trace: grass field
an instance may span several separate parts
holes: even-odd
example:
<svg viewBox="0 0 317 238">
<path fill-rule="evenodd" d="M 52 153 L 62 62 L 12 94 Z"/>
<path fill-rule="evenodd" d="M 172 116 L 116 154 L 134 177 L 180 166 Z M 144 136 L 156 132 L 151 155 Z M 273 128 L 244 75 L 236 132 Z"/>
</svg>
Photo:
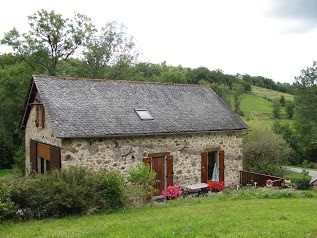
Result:
<svg viewBox="0 0 317 238">
<path fill-rule="evenodd" d="M 13 224 L 9 223 L 0 225 L 0 233 L 2 238 L 53 237 L 83 237 L 87 238 L 108 237 L 200 237 L 282 237 L 317 237 L 316 215 L 317 211 L 317 198 L 298 198 L 260 199 L 245 199 L 240 197 L 234 200 L 233 196 L 227 197 L 223 194 L 218 196 L 184 199 L 156 205 L 152 207 L 146 207 L 136 210 L 131 210 L 110 214 L 91 215 L 79 217 L 72 217 L 60 219 L 51 219 Z M 260 191 L 254 189 L 253 193 Z"/>
</svg>

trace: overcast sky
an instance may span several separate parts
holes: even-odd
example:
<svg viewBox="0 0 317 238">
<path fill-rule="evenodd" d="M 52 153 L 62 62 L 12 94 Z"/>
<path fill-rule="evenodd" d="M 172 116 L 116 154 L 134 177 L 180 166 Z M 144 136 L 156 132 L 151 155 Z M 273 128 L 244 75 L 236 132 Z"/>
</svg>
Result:
<svg viewBox="0 0 317 238">
<path fill-rule="evenodd" d="M 0 38 L 2 39 L 5 33 L 15 27 L 21 32 L 28 31 L 27 16 L 31 15 L 40 9 L 53 10 L 57 13 L 61 13 L 65 17 L 72 17 L 75 11 L 88 15 L 96 25 L 100 27 L 108 20 L 116 20 L 128 26 L 128 34 L 133 35 L 143 54 L 141 60 L 154 63 L 159 63 L 166 61 L 168 65 L 180 65 L 193 68 L 204 66 L 210 69 L 222 69 L 225 73 L 234 74 L 239 73 L 270 78 L 276 81 L 294 83 L 294 76 L 300 75 L 301 69 L 311 66 L 316 57 L 317 45 L 317 0 L 198 0 L 194 1 L 184 0 L 108 0 L 62 0 L 47 1 L 41 0 L 18 0 L 14 1 L 7 1 L 1 6 L 0 23 Z M 4 52 L 4 48 L 0 48 L 0 52 Z"/>
</svg>

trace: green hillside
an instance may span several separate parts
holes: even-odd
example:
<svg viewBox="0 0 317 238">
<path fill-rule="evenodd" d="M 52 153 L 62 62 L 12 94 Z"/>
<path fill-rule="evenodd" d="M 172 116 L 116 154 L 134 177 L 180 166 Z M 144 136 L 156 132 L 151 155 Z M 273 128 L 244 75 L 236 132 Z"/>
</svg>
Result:
<svg viewBox="0 0 317 238">
<path fill-rule="evenodd" d="M 294 96 L 292 95 L 267 89 L 255 86 L 252 86 L 252 92 L 244 94 L 244 96 L 241 102 L 241 108 L 244 113 L 244 118 L 250 120 L 248 119 L 255 120 L 272 119 L 273 112 L 273 105 L 272 100 L 279 100 L 283 95 L 286 101 L 294 101 Z M 286 119 L 286 114 L 285 107 L 281 107 L 281 117 Z"/>
<path fill-rule="evenodd" d="M 278 99 L 280 99 L 281 96 L 284 96 L 287 102 L 288 101 L 293 101 L 294 97 L 293 95 L 276 91 L 275 91 L 268 89 L 260 87 L 254 86 L 252 86 L 252 90 L 251 94 L 255 95 L 256 96 L 273 100 Z"/>
</svg>

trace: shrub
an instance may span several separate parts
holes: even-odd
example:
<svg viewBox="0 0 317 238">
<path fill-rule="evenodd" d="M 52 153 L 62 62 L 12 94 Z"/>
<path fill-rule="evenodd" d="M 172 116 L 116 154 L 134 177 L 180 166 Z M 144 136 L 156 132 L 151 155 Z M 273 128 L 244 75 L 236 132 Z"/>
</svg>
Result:
<svg viewBox="0 0 317 238">
<path fill-rule="evenodd" d="M 162 191 L 162 194 L 169 199 L 175 199 L 179 198 L 182 194 L 182 188 L 177 185 L 175 185 L 171 186 L 171 185 L 167 187 L 167 189 Z"/>
<path fill-rule="evenodd" d="M 13 218 L 16 216 L 16 208 L 15 204 L 11 201 L 8 189 L 5 183 L 2 183 L 0 187 L 0 222 L 8 219 Z"/>
<path fill-rule="evenodd" d="M 140 192 L 141 192 L 140 196 L 149 197 L 153 196 L 153 195 L 155 191 L 154 186 L 157 181 L 156 179 L 156 175 L 155 171 L 151 170 L 149 165 L 143 163 L 139 163 L 136 168 L 127 170 L 129 174 L 128 178 L 128 182 L 129 181 L 133 184 L 138 185 L 142 188 Z"/>
<path fill-rule="evenodd" d="M 275 175 L 279 176 L 281 171 L 281 166 L 286 164 L 288 160 L 288 157 L 292 154 L 292 150 L 287 142 L 283 138 L 282 136 L 275 133 L 266 128 L 259 124 L 254 124 L 251 131 L 245 136 L 243 141 L 244 145 L 243 151 L 244 153 L 244 157 L 243 161 L 245 170 L 259 173 Z"/>
<path fill-rule="evenodd" d="M 296 183 L 296 188 L 300 190 L 307 190 L 311 189 L 311 187 L 309 178 L 307 178 L 309 173 L 306 169 L 303 169 L 302 171 L 302 175 L 303 175 L 302 179 L 296 182 L 295 185 Z"/>
<path fill-rule="evenodd" d="M 224 182 L 221 182 L 213 181 L 209 183 L 207 189 L 210 191 L 215 192 L 219 192 L 223 190 L 225 185 L 224 186 Z"/>
<path fill-rule="evenodd" d="M 102 211 L 117 209 L 124 206 L 125 202 L 124 189 L 124 179 L 115 173 L 103 171 L 99 172 L 95 172 L 83 167 L 71 167 L 66 169 L 56 170 L 50 173 L 43 175 L 35 175 L 32 177 L 17 179 L 11 182 L 11 187 L 9 191 L 9 197 L 15 205 L 18 216 L 23 219 L 39 219 L 49 217 L 60 217 L 70 215 L 75 215 L 97 210 L 104 210 Z"/>
<path fill-rule="evenodd" d="M 104 210 L 115 210 L 120 208 L 124 206 L 126 201 L 126 192 L 125 194 L 126 186 L 124 180 L 118 173 L 114 172 L 111 172 L 103 171 L 99 173 L 98 179 L 96 187 L 96 190 L 99 194 L 100 199 L 99 203 L 99 209 Z"/>
</svg>

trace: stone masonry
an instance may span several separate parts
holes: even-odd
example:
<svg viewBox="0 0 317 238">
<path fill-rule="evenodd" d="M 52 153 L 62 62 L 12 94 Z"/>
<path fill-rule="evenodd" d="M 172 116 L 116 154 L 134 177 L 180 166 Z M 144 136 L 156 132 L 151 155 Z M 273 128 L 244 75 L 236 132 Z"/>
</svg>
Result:
<svg viewBox="0 0 317 238">
<path fill-rule="evenodd" d="M 72 165 L 84 165 L 96 170 L 100 169 L 115 170 L 120 171 L 121 174 L 127 175 L 127 170 L 143 160 L 148 154 L 155 153 L 170 152 L 173 157 L 174 183 L 179 185 L 200 182 L 201 172 L 201 154 L 205 149 L 218 147 L 225 152 L 225 180 L 226 186 L 232 186 L 239 183 L 239 170 L 242 170 L 242 132 L 236 133 L 216 133 L 202 134 L 180 135 L 156 136 L 128 137 L 90 139 L 63 139 L 62 144 L 62 167 L 66 167 Z M 180 150 L 186 145 L 186 147 L 182 152 Z"/>
</svg>

